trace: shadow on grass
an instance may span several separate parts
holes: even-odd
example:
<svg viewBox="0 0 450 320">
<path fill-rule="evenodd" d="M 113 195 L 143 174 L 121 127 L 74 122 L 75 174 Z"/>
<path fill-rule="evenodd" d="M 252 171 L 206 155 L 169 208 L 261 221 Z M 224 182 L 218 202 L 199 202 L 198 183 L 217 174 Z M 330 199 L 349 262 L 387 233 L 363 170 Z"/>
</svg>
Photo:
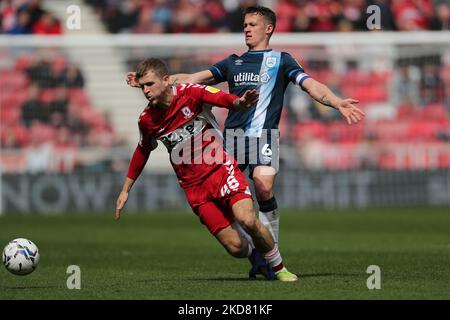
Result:
<svg viewBox="0 0 450 320">
<path fill-rule="evenodd" d="M 300 278 L 307 278 L 312 277 L 310 278 L 317 277 L 349 277 L 360 276 L 363 274 L 357 273 L 309 273 L 306 274 L 299 274 Z"/>
<path fill-rule="evenodd" d="M 13 290 L 18 290 L 35 289 L 49 289 L 60 288 L 57 286 L 0 286 L 0 289 Z"/>
<path fill-rule="evenodd" d="M 205 277 L 201 278 L 193 277 L 188 277 L 190 278 L 181 279 L 177 279 L 177 281 L 233 281 L 246 282 L 253 281 L 266 280 L 262 278 L 253 279 L 242 277 L 213 277 L 209 278 Z M 173 280 L 168 279 L 164 280 L 158 279 L 145 279 L 141 280 L 136 280 L 136 282 L 144 283 L 149 282 L 157 282 L 168 281 L 172 282 Z"/>
</svg>

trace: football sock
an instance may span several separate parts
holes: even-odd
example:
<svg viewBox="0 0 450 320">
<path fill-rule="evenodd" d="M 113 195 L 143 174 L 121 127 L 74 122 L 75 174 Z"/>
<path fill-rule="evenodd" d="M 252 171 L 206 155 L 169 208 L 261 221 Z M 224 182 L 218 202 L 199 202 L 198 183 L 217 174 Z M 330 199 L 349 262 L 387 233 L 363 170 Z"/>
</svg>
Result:
<svg viewBox="0 0 450 320">
<path fill-rule="evenodd" d="M 258 201 L 259 207 L 259 219 L 263 225 L 267 227 L 271 233 L 274 239 L 275 243 L 278 243 L 279 233 L 279 213 L 277 209 L 277 203 L 275 197 L 272 197 L 271 199 L 263 201 Z"/>
<path fill-rule="evenodd" d="M 273 248 L 268 252 L 264 254 L 264 256 L 267 262 L 271 267 L 274 272 L 280 271 L 280 270 L 284 268 L 282 261 L 282 258 L 277 245 L 276 243 Z"/>
</svg>

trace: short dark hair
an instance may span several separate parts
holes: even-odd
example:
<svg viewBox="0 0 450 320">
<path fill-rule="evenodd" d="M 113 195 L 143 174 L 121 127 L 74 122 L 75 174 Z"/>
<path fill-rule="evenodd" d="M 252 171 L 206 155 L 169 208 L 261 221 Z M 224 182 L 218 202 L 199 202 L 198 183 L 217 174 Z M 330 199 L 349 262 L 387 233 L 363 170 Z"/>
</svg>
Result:
<svg viewBox="0 0 450 320">
<path fill-rule="evenodd" d="M 247 7 L 244 11 L 244 16 L 248 14 L 256 14 L 260 15 L 264 17 L 268 23 L 273 25 L 273 30 L 275 30 L 276 22 L 276 14 L 269 8 L 262 6 L 249 6 L 251 7 Z"/>
<path fill-rule="evenodd" d="M 149 58 L 140 62 L 137 67 L 136 72 L 136 79 L 140 79 L 141 78 L 149 71 L 150 71 L 154 72 L 157 76 L 161 78 L 169 74 L 168 68 L 164 61 L 160 59 L 156 58 Z"/>
</svg>

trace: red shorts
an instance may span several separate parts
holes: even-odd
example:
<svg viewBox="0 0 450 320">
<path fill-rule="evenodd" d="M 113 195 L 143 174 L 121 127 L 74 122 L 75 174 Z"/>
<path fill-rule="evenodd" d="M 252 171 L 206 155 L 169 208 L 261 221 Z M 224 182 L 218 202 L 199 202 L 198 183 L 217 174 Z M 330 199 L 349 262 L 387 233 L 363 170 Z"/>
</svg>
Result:
<svg viewBox="0 0 450 320">
<path fill-rule="evenodd" d="M 236 162 L 229 165 L 222 165 L 206 178 L 202 183 L 184 188 L 185 193 L 188 201 L 193 210 L 203 223 L 214 236 L 221 230 L 227 227 L 233 223 L 232 208 L 233 204 L 243 199 L 252 198 L 248 183 L 243 173 L 237 167 Z"/>
</svg>

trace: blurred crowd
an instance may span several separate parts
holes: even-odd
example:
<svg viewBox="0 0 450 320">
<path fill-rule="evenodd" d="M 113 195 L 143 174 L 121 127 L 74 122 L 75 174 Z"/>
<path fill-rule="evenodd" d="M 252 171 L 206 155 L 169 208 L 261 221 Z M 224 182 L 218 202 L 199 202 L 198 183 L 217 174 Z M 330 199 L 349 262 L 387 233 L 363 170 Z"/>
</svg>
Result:
<svg viewBox="0 0 450 320">
<path fill-rule="evenodd" d="M 79 65 L 72 63 L 62 52 L 46 49 L 42 52 L 29 52 L 16 58 L 13 69 L 0 70 L 0 84 L 2 91 L 0 98 L 1 125 L 0 130 L 0 146 L 3 151 L 10 150 L 22 150 L 26 152 L 9 165 L 13 168 L 25 168 L 31 172 L 52 170 L 61 172 L 70 171 L 80 166 L 78 153 L 81 148 L 94 148 L 101 152 L 116 146 L 124 145 L 125 141 L 117 136 L 109 118 L 109 114 L 100 112 L 93 107 L 84 87 L 84 77 Z M 10 154 L 4 152 L 2 156 L 2 167 L 8 159 L 8 155 L 15 156 L 14 152 Z M 26 162 L 21 164 L 20 159 Z"/>
<path fill-rule="evenodd" d="M 372 13 L 366 13 L 367 6 L 376 5 L 380 8 L 381 26 L 383 30 L 409 31 L 414 30 L 450 30 L 450 4 L 448 0 L 313 0 L 273 0 L 272 7 L 277 14 L 277 32 L 334 32 L 367 31 L 366 23 L 368 16 Z M 95 7 L 110 32 L 115 33 L 123 32 L 136 33 L 204 33 L 227 32 L 241 32 L 243 23 L 242 13 L 245 7 L 260 4 L 258 0 L 103 0 L 84 0 Z"/>
<path fill-rule="evenodd" d="M 2 0 L 0 3 L 0 26 L 1 33 L 16 35 L 36 34 L 47 35 L 58 35 L 63 33 L 61 23 L 55 15 L 48 11 L 44 10 L 42 4 L 42 0 Z"/>
</svg>

